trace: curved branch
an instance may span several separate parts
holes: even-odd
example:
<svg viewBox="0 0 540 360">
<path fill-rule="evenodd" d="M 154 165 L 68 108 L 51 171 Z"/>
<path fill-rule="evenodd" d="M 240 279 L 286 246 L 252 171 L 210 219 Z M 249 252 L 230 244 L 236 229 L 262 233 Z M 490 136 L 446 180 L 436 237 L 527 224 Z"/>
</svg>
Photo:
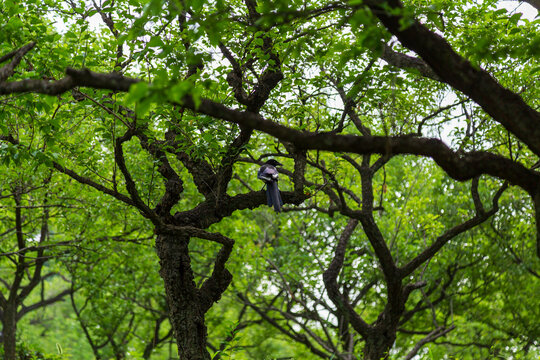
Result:
<svg viewBox="0 0 540 360">
<path fill-rule="evenodd" d="M 326 271 L 323 274 L 323 280 L 329 297 L 343 315 L 346 316 L 355 330 L 364 337 L 367 337 L 371 329 L 369 325 L 357 314 L 353 307 L 340 292 L 337 282 L 337 278 L 342 268 L 344 260 L 346 247 L 351 236 L 359 221 L 355 219 L 350 219 L 338 242 L 333 260 Z"/>
<path fill-rule="evenodd" d="M 40 301 L 28 306 L 23 306 L 21 310 L 17 314 L 17 321 L 21 319 L 25 315 L 32 311 L 49 305 L 55 303 L 59 301 L 63 301 L 65 296 L 69 295 L 73 292 L 73 288 L 69 288 L 61 292 L 56 295 L 46 299 Z"/>
<path fill-rule="evenodd" d="M 218 253 L 214 264 L 214 268 L 211 275 L 200 287 L 200 294 L 202 298 L 202 308 L 205 313 L 212 307 L 213 303 L 219 300 L 231 282 L 233 277 L 231 273 L 224 267 L 229 258 L 234 244 L 234 240 L 227 238 L 227 243 L 222 246 Z"/>
<path fill-rule="evenodd" d="M 388 288 L 389 295 L 389 300 L 395 301 L 399 301 L 398 294 L 394 293 L 394 290 L 400 289 L 400 283 L 398 277 L 396 277 L 397 268 L 389 248 L 380 230 L 373 217 L 372 211 L 370 208 L 369 212 L 364 212 L 360 215 L 356 212 L 342 212 L 347 215 L 359 219 L 362 225 L 365 234 L 374 250 L 383 272 Z"/>
<path fill-rule="evenodd" d="M 453 325 L 448 328 L 441 327 L 437 328 L 430 332 L 427 336 L 420 340 L 406 356 L 404 359 L 406 360 L 410 360 L 415 357 L 419 350 L 425 345 L 430 342 L 432 342 L 439 338 L 444 336 L 455 328 L 455 325 Z"/>
<path fill-rule="evenodd" d="M 160 224 L 161 220 L 154 211 L 147 206 L 142 200 L 137 189 L 134 181 L 126 165 L 122 145 L 124 142 L 128 141 L 133 137 L 134 133 L 131 128 L 121 137 L 117 139 L 116 138 L 114 156 L 115 160 L 126 181 L 126 187 L 135 207 L 137 207 L 145 217 L 149 219 L 156 225 Z"/>
<path fill-rule="evenodd" d="M 220 203 L 220 207 L 216 208 L 214 201 L 206 201 L 200 204 L 196 207 L 190 210 L 174 214 L 175 224 L 179 226 L 188 225 L 192 225 L 202 228 L 206 228 L 213 224 L 218 222 L 225 217 L 231 215 L 234 211 L 246 209 L 252 209 L 267 204 L 267 199 L 264 191 L 256 191 L 232 196 L 226 195 L 225 199 Z M 294 204 L 298 205 L 310 196 L 289 191 L 283 191 L 281 194 L 284 203 Z M 204 217 L 200 216 L 204 213 Z"/>
<path fill-rule="evenodd" d="M 399 275 L 401 279 L 409 275 L 422 264 L 433 256 L 449 241 L 458 235 L 484 222 L 498 211 L 499 207 L 498 201 L 504 191 L 508 188 L 508 184 L 504 183 L 502 187 L 497 192 L 492 201 L 492 208 L 488 211 L 478 213 L 472 218 L 460 224 L 453 227 L 437 238 L 434 243 L 413 259 L 408 263 L 399 269 Z"/>
<path fill-rule="evenodd" d="M 125 77 L 118 73 L 97 73 L 86 69 L 78 70 L 71 68 L 67 68 L 65 77 L 56 81 L 29 79 L 11 82 L 0 82 L 0 95 L 30 92 L 51 95 L 59 95 L 75 87 L 88 87 L 96 89 L 104 89 L 127 92 L 132 84 L 139 82 L 142 80 Z"/>
<path fill-rule="evenodd" d="M 53 161 L 52 166 L 58 171 L 67 175 L 82 184 L 88 185 L 103 193 L 107 194 L 131 206 L 136 206 L 132 199 L 125 195 L 114 190 L 108 188 L 88 178 L 81 176 L 75 172 Z"/>
<path fill-rule="evenodd" d="M 234 240 L 219 233 L 215 233 L 191 226 L 174 226 L 166 225 L 156 231 L 160 233 L 175 235 L 173 234 L 181 234 L 184 236 L 195 237 L 215 242 L 223 245 L 216 258 L 213 271 L 211 275 L 200 287 L 200 301 L 204 314 L 209 310 L 214 302 L 217 302 L 232 280 L 232 274 L 224 267 L 230 256 L 234 244 Z"/>
<path fill-rule="evenodd" d="M 422 76 L 438 81 L 442 81 L 440 77 L 421 59 L 394 51 L 390 45 L 384 43 L 381 58 L 389 64 L 398 68 L 405 69 L 414 69 L 418 71 Z"/>
<path fill-rule="evenodd" d="M 246 305 L 253 309 L 260 317 L 277 329 L 282 333 L 290 338 L 295 341 L 300 343 L 304 345 L 314 354 L 324 359 L 330 358 L 326 353 L 325 353 L 319 349 L 313 344 L 309 340 L 306 336 L 302 334 L 298 334 L 288 330 L 279 324 L 279 322 L 269 316 L 267 310 L 259 308 L 256 304 L 252 303 L 244 294 L 237 293 L 237 297 Z"/>
<path fill-rule="evenodd" d="M 5 55 L 0 58 L 0 63 L 1 63 L 12 58 L 13 60 L 8 64 L 0 68 L 0 82 L 2 82 L 8 78 L 13 75 L 15 67 L 17 67 L 25 54 L 33 48 L 36 44 L 35 42 L 31 42 L 17 50 L 11 52 Z"/>
<path fill-rule="evenodd" d="M 159 173 L 166 179 L 165 184 L 165 192 L 154 210 L 159 215 L 169 216 L 172 208 L 180 199 L 180 194 L 184 191 L 183 182 L 168 160 L 167 155 L 159 143 L 149 141 L 148 137 L 142 132 L 137 132 L 136 135 L 139 139 L 143 148 L 147 150 L 160 164 L 158 168 Z"/>
<path fill-rule="evenodd" d="M 178 226 L 164 225 L 164 226 L 156 230 L 157 232 L 171 235 L 180 234 L 184 236 L 195 237 L 215 242 L 223 245 L 232 247 L 234 244 L 234 240 L 227 237 L 219 233 L 215 233 L 209 232 L 203 229 L 192 226 Z"/>
<path fill-rule="evenodd" d="M 385 155 L 402 154 L 407 154 L 430 157 L 451 177 L 460 181 L 466 181 L 482 174 L 486 174 L 507 180 L 512 184 L 520 186 L 532 195 L 537 192 L 540 175 L 518 163 L 504 157 L 482 151 L 474 151 L 467 153 L 457 152 L 448 147 L 443 141 L 438 139 L 409 136 L 372 136 L 340 135 L 329 133 L 315 133 L 296 130 L 266 119 L 255 113 L 231 109 L 221 104 L 205 99 L 197 109 L 191 97 L 185 97 L 184 105 L 201 113 L 262 131 L 283 141 L 293 142 L 298 149 L 324 150 L 338 152 L 347 152 L 361 154 L 369 154 L 376 153 Z"/>
<path fill-rule="evenodd" d="M 474 66 L 464 58 L 455 52 L 448 42 L 443 38 L 415 20 L 407 27 L 403 27 L 403 21 L 410 22 L 409 18 L 405 19 L 402 15 L 404 11 L 402 3 L 398 0 L 369 0 L 365 2 L 372 12 L 392 34 L 396 36 L 404 46 L 416 52 L 433 70 L 444 82 L 467 95 L 482 107 L 493 119 L 501 124 L 522 141 L 536 154 L 540 156 L 540 114 L 524 102 L 520 96 L 504 87 L 486 71 Z"/>
</svg>

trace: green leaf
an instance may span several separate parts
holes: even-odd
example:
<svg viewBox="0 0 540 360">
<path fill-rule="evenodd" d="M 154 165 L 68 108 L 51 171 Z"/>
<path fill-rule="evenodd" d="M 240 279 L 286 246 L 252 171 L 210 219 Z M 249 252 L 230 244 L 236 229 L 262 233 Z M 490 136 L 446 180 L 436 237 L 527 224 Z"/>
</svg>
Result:
<svg viewBox="0 0 540 360">
<path fill-rule="evenodd" d="M 128 104 L 137 102 L 148 94 L 148 84 L 144 82 L 139 82 L 130 86 L 129 92 L 126 101 Z"/>
<path fill-rule="evenodd" d="M 141 101 L 136 104 L 135 109 L 135 110 L 137 117 L 141 118 L 145 117 L 148 113 L 153 102 L 153 100 L 151 97 L 147 97 Z"/>
<path fill-rule="evenodd" d="M 255 38 L 253 42 L 255 45 L 259 46 L 263 46 L 264 42 L 262 38 L 258 37 L 259 38 Z"/>
<path fill-rule="evenodd" d="M 193 84 L 190 80 L 185 80 L 178 83 L 171 87 L 167 93 L 167 97 L 173 102 L 180 103 L 185 96 L 188 95 L 193 88 Z"/>
<path fill-rule="evenodd" d="M 531 75 L 533 75 L 540 72 L 540 66 L 535 66 L 537 67 L 532 68 L 529 73 Z"/>
<path fill-rule="evenodd" d="M 148 47 L 160 47 L 164 46 L 164 44 L 162 40 L 159 36 L 153 36 L 148 43 Z"/>
<path fill-rule="evenodd" d="M 509 18 L 509 22 L 514 23 L 512 24 L 517 24 L 521 18 L 522 17 L 522 13 L 515 13 Z"/>
</svg>

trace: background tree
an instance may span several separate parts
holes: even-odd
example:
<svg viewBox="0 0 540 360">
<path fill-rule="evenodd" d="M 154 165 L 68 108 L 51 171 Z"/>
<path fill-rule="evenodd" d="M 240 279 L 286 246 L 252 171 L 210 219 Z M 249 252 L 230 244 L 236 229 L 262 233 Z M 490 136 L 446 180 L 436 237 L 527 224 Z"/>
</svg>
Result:
<svg viewBox="0 0 540 360">
<path fill-rule="evenodd" d="M 2 243 L 0 259 L 2 265 L 0 279 L 2 290 L 0 294 L 0 315 L 2 326 L 3 358 L 8 359 L 16 359 L 16 339 L 18 322 L 29 313 L 62 300 L 73 291 L 67 282 L 60 291 L 51 291 L 48 283 L 55 277 L 60 277 L 69 282 L 58 270 L 53 260 L 72 245 L 73 241 L 62 236 L 55 236 L 56 220 L 65 216 L 66 208 L 72 207 L 66 202 L 57 202 L 55 198 L 63 196 L 60 188 L 49 172 L 26 175 L 26 171 L 15 170 L 4 167 L 1 190 L 1 231 Z M 28 161 L 18 159 L 17 163 L 25 170 Z M 39 296 L 32 298 L 32 292 L 39 292 Z"/>
</svg>

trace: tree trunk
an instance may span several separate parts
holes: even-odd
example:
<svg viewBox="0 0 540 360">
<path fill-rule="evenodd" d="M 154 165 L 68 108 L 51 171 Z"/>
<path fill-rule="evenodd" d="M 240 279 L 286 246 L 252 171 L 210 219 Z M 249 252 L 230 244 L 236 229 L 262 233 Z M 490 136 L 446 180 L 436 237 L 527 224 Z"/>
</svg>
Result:
<svg viewBox="0 0 540 360">
<path fill-rule="evenodd" d="M 156 241 L 156 247 L 160 262 L 160 274 L 164 281 L 169 311 L 170 320 L 177 343 L 180 360 L 210 360 L 210 355 L 207 350 L 207 331 L 199 291 L 195 283 L 191 267 L 188 246 L 190 237 L 175 236 L 168 234 L 158 234 Z"/>
<path fill-rule="evenodd" d="M 17 327 L 16 316 L 16 305 L 8 302 L 8 303 L 3 312 L 2 323 L 3 327 L 2 328 L 3 341 L 4 351 L 4 360 L 16 360 L 16 331 Z"/>
<path fill-rule="evenodd" d="M 364 349 L 364 360 L 386 360 L 389 356 L 389 352 L 392 347 L 396 337 L 395 332 L 389 331 L 375 331 L 370 337 L 366 339 Z"/>
</svg>

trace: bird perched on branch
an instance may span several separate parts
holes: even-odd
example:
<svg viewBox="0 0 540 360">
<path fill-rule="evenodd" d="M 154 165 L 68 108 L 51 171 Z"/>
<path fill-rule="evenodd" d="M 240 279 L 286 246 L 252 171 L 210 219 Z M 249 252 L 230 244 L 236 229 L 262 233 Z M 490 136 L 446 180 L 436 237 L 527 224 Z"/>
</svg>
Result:
<svg viewBox="0 0 540 360">
<path fill-rule="evenodd" d="M 280 212 L 283 204 L 280 193 L 278 187 L 278 171 L 275 167 L 283 165 L 274 159 L 270 159 L 263 164 L 259 169 L 257 177 L 265 182 L 266 186 L 267 204 L 274 207 L 275 212 Z"/>
</svg>

